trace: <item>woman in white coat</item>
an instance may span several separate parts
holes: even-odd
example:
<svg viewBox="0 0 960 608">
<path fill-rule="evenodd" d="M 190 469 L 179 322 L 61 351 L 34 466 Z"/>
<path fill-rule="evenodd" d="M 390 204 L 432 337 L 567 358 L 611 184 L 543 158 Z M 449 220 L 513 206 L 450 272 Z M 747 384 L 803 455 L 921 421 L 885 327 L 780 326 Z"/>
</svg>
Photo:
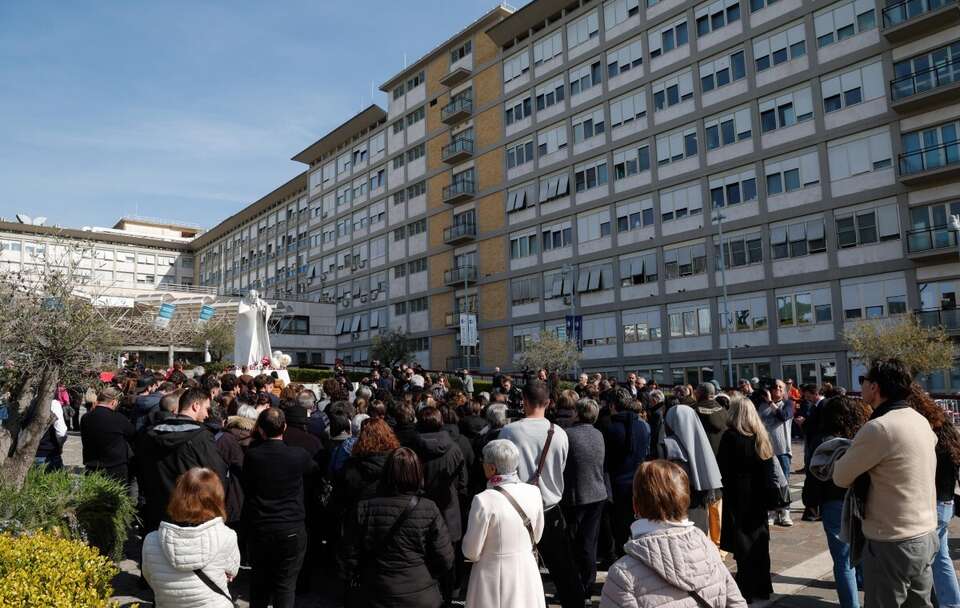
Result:
<svg viewBox="0 0 960 608">
<path fill-rule="evenodd" d="M 483 448 L 483 469 L 488 480 L 487 489 L 473 499 L 466 531 L 462 541 L 463 555 L 474 564 L 471 572 L 466 600 L 467 608 L 530 608 L 545 607 L 544 591 L 534 551 L 543 531 L 544 519 L 542 499 L 539 489 L 535 486 L 521 482 L 518 476 L 519 451 L 513 443 L 507 440 L 493 440 Z"/>
<path fill-rule="evenodd" d="M 204 468 L 193 468 L 180 475 L 167 509 L 168 517 L 177 523 L 162 521 L 158 530 L 148 534 L 144 541 L 142 553 L 142 574 L 154 592 L 156 608 L 234 608 L 227 584 L 236 576 L 240 565 L 240 555 L 235 532 L 225 525 L 224 490 L 219 477 L 214 471 Z"/>
</svg>

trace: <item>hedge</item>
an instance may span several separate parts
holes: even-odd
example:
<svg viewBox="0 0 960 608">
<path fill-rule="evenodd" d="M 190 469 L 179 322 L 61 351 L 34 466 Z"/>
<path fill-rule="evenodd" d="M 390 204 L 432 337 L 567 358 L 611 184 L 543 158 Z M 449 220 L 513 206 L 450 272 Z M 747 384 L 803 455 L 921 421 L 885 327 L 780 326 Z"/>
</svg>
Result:
<svg viewBox="0 0 960 608">
<path fill-rule="evenodd" d="M 118 570 L 110 560 L 82 542 L 44 533 L 16 536 L 0 533 L 0 608 L 34 606 L 48 608 L 99 608 L 118 607 L 117 603 L 110 600 L 113 592 L 110 582 Z"/>
</svg>

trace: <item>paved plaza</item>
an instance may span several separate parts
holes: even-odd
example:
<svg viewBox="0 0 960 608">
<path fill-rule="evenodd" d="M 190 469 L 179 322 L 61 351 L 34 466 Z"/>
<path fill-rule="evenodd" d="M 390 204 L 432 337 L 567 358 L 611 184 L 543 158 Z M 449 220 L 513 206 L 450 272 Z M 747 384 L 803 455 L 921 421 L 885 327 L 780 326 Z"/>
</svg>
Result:
<svg viewBox="0 0 960 608">
<path fill-rule="evenodd" d="M 832 566 L 821 524 L 801 521 L 802 506 L 799 501 L 802 476 L 794 473 L 790 478 L 795 500 L 793 506 L 794 527 L 790 528 L 771 526 L 771 558 L 775 596 L 769 603 L 758 602 L 751 606 L 774 606 L 786 608 L 817 608 L 839 605 L 833 585 Z M 134 557 L 139 549 L 134 543 L 130 543 L 127 559 L 119 564 L 122 571 L 114 580 L 115 598 L 124 607 L 137 603 L 146 608 L 152 605 L 152 592 L 139 586 L 139 571 Z M 317 571 L 312 587 L 318 591 L 297 599 L 297 608 L 334 608 L 343 604 L 336 598 L 340 583 Z M 81 447 L 79 435 L 73 432 L 64 449 L 64 461 L 69 466 L 79 466 L 81 462 Z M 232 586 L 233 592 L 239 596 L 238 606 L 247 608 L 247 577 L 250 571 L 244 570 Z M 955 519 L 951 527 L 951 552 L 956 566 L 960 567 L 960 519 Z M 606 573 L 601 571 L 598 575 L 598 583 L 593 592 L 593 606 L 599 605 L 599 592 Z M 552 585 L 547 576 L 546 585 L 548 595 L 553 592 Z M 735 571 L 735 563 L 729 555 L 726 562 Z M 802 453 L 802 447 L 795 443 L 795 453 Z M 559 605 L 547 603 L 551 607 Z"/>
</svg>

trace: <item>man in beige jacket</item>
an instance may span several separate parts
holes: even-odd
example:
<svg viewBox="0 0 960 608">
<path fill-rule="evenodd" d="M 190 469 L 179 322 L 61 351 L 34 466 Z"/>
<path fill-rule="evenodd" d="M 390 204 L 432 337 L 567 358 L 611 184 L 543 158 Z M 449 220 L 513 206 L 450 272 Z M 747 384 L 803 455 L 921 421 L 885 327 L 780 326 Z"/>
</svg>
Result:
<svg viewBox="0 0 960 608">
<path fill-rule="evenodd" d="M 833 480 L 839 487 L 851 487 L 863 473 L 869 476 L 869 484 L 862 528 L 866 543 L 863 554 L 865 608 L 913 606 L 931 606 L 932 573 L 931 564 L 938 547 L 935 481 L 936 460 L 935 447 L 937 439 L 926 420 L 905 402 L 913 379 L 901 360 L 889 359 L 874 361 L 866 377 L 861 377 L 863 400 L 875 409 L 871 418 L 856 435 L 849 449 L 834 465 Z M 865 480 L 857 483 L 858 489 Z"/>
</svg>

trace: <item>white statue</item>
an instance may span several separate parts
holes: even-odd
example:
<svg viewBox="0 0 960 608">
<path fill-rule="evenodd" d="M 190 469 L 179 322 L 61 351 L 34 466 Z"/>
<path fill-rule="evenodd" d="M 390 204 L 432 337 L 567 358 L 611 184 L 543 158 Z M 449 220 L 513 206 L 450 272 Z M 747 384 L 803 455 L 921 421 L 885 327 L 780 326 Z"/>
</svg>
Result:
<svg viewBox="0 0 960 608">
<path fill-rule="evenodd" d="M 257 290 L 250 290 L 247 296 L 241 300 L 238 306 L 235 331 L 235 343 L 234 364 L 239 368 L 245 365 L 252 369 L 260 369 L 264 357 L 271 358 L 271 349 L 267 324 L 274 308 L 260 298 Z"/>
</svg>

